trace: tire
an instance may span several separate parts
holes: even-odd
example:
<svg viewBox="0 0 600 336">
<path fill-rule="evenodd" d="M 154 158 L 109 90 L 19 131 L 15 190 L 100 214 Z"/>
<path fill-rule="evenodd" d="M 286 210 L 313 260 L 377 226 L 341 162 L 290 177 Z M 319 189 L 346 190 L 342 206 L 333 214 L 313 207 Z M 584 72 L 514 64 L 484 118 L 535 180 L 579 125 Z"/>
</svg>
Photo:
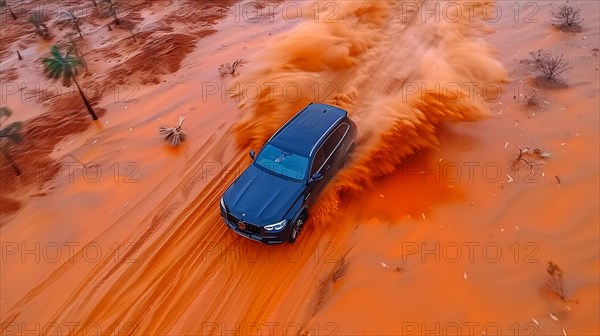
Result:
<svg viewBox="0 0 600 336">
<path fill-rule="evenodd" d="M 297 239 L 301 232 L 305 220 L 304 216 L 300 216 L 294 223 L 294 224 L 290 233 L 290 236 L 288 240 L 289 243 L 294 243 Z"/>
</svg>

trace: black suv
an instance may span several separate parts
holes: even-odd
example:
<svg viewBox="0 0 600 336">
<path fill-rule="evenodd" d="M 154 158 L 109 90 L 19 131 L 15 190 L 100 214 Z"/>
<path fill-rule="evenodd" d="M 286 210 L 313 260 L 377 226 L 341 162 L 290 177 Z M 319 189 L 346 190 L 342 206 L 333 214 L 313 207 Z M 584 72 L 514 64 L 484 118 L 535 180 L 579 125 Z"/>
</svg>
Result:
<svg viewBox="0 0 600 336">
<path fill-rule="evenodd" d="M 346 111 L 330 105 L 311 103 L 299 112 L 272 136 L 257 155 L 250 151 L 253 162 L 229 187 L 222 196 L 220 203 L 221 215 L 228 226 L 237 233 L 247 238 L 269 244 L 276 244 L 286 241 L 293 243 L 298 236 L 309 214 L 308 210 L 331 179 L 344 164 L 355 143 L 357 134 L 355 123 L 348 118 Z"/>
</svg>

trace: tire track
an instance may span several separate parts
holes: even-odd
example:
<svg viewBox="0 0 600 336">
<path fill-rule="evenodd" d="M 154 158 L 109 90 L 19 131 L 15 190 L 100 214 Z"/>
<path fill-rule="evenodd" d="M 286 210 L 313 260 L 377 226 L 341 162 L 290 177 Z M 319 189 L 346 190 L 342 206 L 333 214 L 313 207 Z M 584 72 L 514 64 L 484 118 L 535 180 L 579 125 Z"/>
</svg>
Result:
<svg viewBox="0 0 600 336">
<path fill-rule="evenodd" d="M 179 333 L 202 334 L 205 327 L 225 324 L 230 330 L 236 325 L 261 325 L 275 321 L 283 324 L 291 322 L 306 326 L 317 309 L 328 303 L 319 301 L 319 285 L 338 264 L 323 261 L 319 250 L 331 242 L 345 253 L 350 249 L 346 245 L 347 238 L 354 229 L 355 225 L 340 225 L 332 220 L 321 222 L 311 220 L 294 248 L 303 252 L 296 258 L 290 258 L 290 246 L 264 246 L 235 235 L 222 223 L 218 209 L 220 195 L 236 176 L 222 172 L 208 180 L 205 163 L 212 162 L 231 168 L 245 167 L 247 158 L 243 150 L 232 150 L 233 127 L 218 136 L 213 136 L 193 155 L 175 188 L 138 224 L 138 229 L 121 239 L 122 243 L 133 241 L 135 247 L 130 251 L 120 250 L 126 257 L 136 259 L 136 263 L 113 263 L 112 256 L 107 256 L 89 270 L 82 268 L 83 277 L 76 288 L 49 320 L 59 322 L 80 321 L 80 327 L 75 330 L 76 335 L 85 332 L 84 327 L 92 323 L 104 326 L 121 326 L 133 323 L 136 334 L 149 335 Z M 378 32 L 389 37 L 376 43 L 361 56 L 359 65 L 347 69 L 320 73 L 318 79 L 321 84 L 333 81 L 341 88 L 335 98 L 361 122 L 373 117 L 369 112 L 379 97 L 395 96 L 407 81 L 415 78 L 420 59 L 438 40 L 433 23 L 416 19 L 424 2 L 420 3 L 407 20 L 400 4 L 393 8 L 387 23 Z M 5 321 L 16 321 L 23 310 L 36 301 L 43 301 L 52 287 L 83 264 L 82 256 L 78 252 L 73 263 L 63 264 L 43 282 L 31 291 L 11 309 Z M 97 238 L 106 241 L 128 218 L 128 213 Z M 348 224 L 348 212 L 342 203 L 338 222 Z M 198 183 L 204 184 L 197 196 L 190 198 Z M 362 132 L 361 141 L 370 139 L 371 135 Z M 318 202 L 325 203 L 331 201 L 322 197 Z M 327 212 L 333 211 L 336 207 L 328 207 Z"/>
<path fill-rule="evenodd" d="M 133 250 L 128 251 L 126 257 L 134 257 L 140 260 L 148 257 L 148 253 L 141 253 L 145 251 L 152 251 L 152 245 L 146 246 L 148 242 L 155 244 L 161 241 L 152 243 L 152 236 L 159 232 L 159 226 L 164 225 L 172 212 L 177 208 L 177 204 L 182 202 L 179 198 L 185 188 L 197 182 L 198 174 L 202 169 L 202 164 L 207 161 L 230 142 L 229 137 L 229 132 L 225 132 L 216 144 L 212 138 L 189 160 L 191 167 L 175 189 L 170 192 L 160 203 L 156 210 L 146 216 L 142 223 L 152 223 L 135 239 L 123 239 L 123 247 L 127 241 L 135 241 Z M 88 273 L 77 288 L 49 321 L 59 321 L 64 318 L 68 321 L 81 321 L 81 319 L 74 316 L 69 320 L 68 315 L 80 315 L 94 294 L 112 277 L 128 277 L 140 269 L 123 263 L 127 258 L 121 259 L 117 265 L 113 264 L 113 255 L 107 255 Z M 2 323 L 12 321 L 20 314 L 19 312 L 36 300 L 42 300 L 42 296 L 47 295 L 47 290 L 58 283 L 62 277 L 82 266 L 83 262 L 82 252 L 80 251 L 74 255 L 73 260 L 64 263 L 45 280 L 26 295 L 7 313 L 8 318 Z M 219 188 L 207 188 L 196 197 L 197 204 L 214 204 L 214 198 L 203 197 L 207 192 L 218 193 L 222 191 L 225 180 L 212 185 Z M 134 206 L 125 214 L 95 240 L 100 241 L 114 229 L 118 227 L 122 221 L 127 219 L 127 214 L 135 210 Z M 236 155 L 237 159 L 230 161 L 231 166 L 241 164 L 241 155 Z M 101 319 L 90 317 L 88 321 L 99 323 Z M 217 226 L 221 233 L 224 233 L 224 228 Z M 105 291 L 102 295 L 109 295 L 110 291 Z M 134 255 L 140 250 L 139 256 Z M 100 302 L 100 307 L 106 302 Z"/>
</svg>

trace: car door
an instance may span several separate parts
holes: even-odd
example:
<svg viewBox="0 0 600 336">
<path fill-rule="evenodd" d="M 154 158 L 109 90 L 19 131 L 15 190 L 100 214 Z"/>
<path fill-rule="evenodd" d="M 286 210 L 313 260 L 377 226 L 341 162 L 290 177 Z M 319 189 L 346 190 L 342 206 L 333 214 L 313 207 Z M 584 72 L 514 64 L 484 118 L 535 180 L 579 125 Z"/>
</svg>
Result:
<svg viewBox="0 0 600 336">
<path fill-rule="evenodd" d="M 344 152 L 341 148 L 342 146 L 342 141 L 349 128 L 349 124 L 343 123 L 332 131 L 317 151 L 311 168 L 311 176 L 318 171 L 322 176 L 321 180 L 311 182 L 308 188 L 312 198 L 312 203 L 326 186 L 336 173 L 340 166 L 340 158 Z"/>
<path fill-rule="evenodd" d="M 329 153 L 326 162 L 325 167 L 330 171 L 330 175 L 333 176 L 341 167 L 345 158 L 346 148 L 344 148 L 348 145 L 347 141 L 344 141 L 349 129 L 349 125 L 346 123 L 342 123 L 333 131 L 324 144 L 326 153 Z"/>
<path fill-rule="evenodd" d="M 309 206 L 313 204 L 317 197 L 321 192 L 324 185 L 323 180 L 313 181 L 309 182 L 305 195 L 305 200 Z M 311 167 L 309 178 L 313 176 L 316 172 L 321 172 L 325 162 L 326 156 L 322 145 L 316 152 L 312 162 Z"/>
</svg>

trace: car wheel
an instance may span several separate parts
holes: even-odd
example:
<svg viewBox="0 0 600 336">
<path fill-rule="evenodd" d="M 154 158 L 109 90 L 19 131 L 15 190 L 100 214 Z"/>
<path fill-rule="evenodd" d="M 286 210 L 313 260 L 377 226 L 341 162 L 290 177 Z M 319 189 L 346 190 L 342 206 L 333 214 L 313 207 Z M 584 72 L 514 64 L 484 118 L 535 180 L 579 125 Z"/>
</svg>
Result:
<svg viewBox="0 0 600 336">
<path fill-rule="evenodd" d="M 290 236 L 288 240 L 289 243 L 294 243 L 298 237 L 301 231 L 304 224 L 304 219 L 303 217 L 299 217 L 294 224 L 291 231 Z"/>
</svg>

